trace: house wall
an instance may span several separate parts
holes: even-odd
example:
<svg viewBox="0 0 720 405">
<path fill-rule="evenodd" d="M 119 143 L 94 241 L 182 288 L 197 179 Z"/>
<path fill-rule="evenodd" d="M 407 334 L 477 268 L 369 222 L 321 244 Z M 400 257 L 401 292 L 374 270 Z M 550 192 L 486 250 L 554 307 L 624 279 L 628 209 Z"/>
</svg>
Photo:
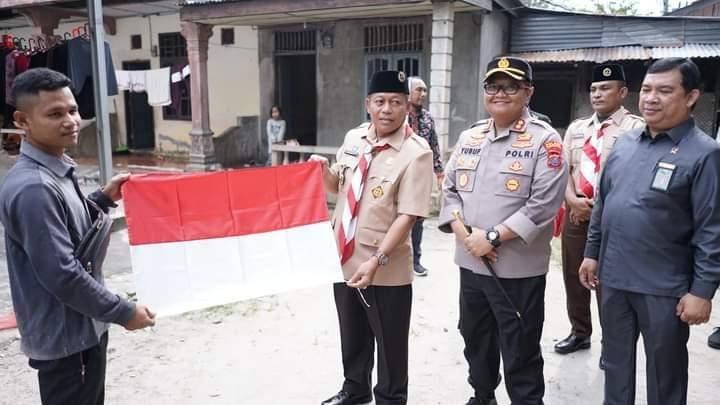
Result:
<svg viewBox="0 0 720 405">
<path fill-rule="evenodd" d="M 452 82 L 450 100 L 449 146 L 453 146 L 456 142 L 460 133 L 478 120 L 478 114 L 479 90 L 478 86 L 479 80 L 478 72 L 485 69 L 480 67 L 479 49 L 482 50 L 481 41 L 481 26 L 482 16 L 478 14 L 464 13 L 456 13 L 454 21 L 452 72 Z"/>
<path fill-rule="evenodd" d="M 335 25 L 334 35 L 335 40 L 333 48 L 327 48 L 319 47 L 317 56 L 318 122 L 318 128 L 317 141 L 318 145 L 326 145 L 339 146 L 342 142 L 346 132 L 364 121 L 365 75 L 365 54 L 362 48 L 364 37 L 363 28 L 366 21 L 342 21 Z"/>
<path fill-rule="evenodd" d="M 394 19 L 370 19 L 338 21 L 312 25 L 318 32 L 330 29 L 334 31 L 334 43 L 332 48 L 324 48 L 318 40 L 317 55 L 317 122 L 318 126 L 317 145 L 338 146 L 342 143 L 345 133 L 365 120 L 364 100 L 365 96 L 366 55 L 363 49 L 363 27 Z M 450 136 L 450 145 L 454 144 L 460 132 L 483 117 L 481 77 L 489 60 L 507 49 L 508 35 L 508 19 L 501 13 L 485 14 L 457 13 L 455 17 L 453 49 Z M 269 119 L 269 109 L 275 101 L 273 26 L 259 30 L 260 91 L 261 123 Z M 413 18 L 424 22 L 424 36 L 422 68 L 425 81 L 429 83 L 431 41 L 431 16 Z M 264 141 L 262 132 L 259 137 Z"/>
<path fill-rule="evenodd" d="M 318 38 L 317 45 L 317 145 L 328 146 L 338 146 L 342 144 L 345 133 L 366 120 L 364 103 L 365 97 L 366 54 L 363 48 L 364 40 L 364 29 L 366 25 L 397 21 L 405 23 L 408 19 L 384 19 L 348 20 L 313 24 L 312 28 L 318 31 L 331 30 L 334 34 L 334 42 L 332 48 L 324 48 Z M 275 101 L 275 74 L 273 32 L 276 27 L 270 27 L 259 30 L 259 54 L 261 91 L 261 122 L 265 123 L 269 116 L 269 110 Z M 425 76 L 429 77 L 430 61 L 430 45 L 431 17 L 412 17 L 424 23 L 424 32 L 425 39 L 422 56 L 422 70 Z M 292 29 L 290 26 L 281 29 Z M 284 105 L 285 109 L 292 107 Z"/>
<path fill-rule="evenodd" d="M 238 117 L 259 115 L 259 74 L 257 44 L 257 31 L 249 27 L 235 27 L 235 45 L 220 46 L 220 29 L 224 27 L 216 26 L 213 35 L 209 40 L 208 75 L 210 102 L 211 129 L 218 134 L 237 124 Z M 122 69 L 123 61 L 149 60 L 153 69 L 159 68 L 160 59 L 151 55 L 152 46 L 158 46 L 158 34 L 180 32 L 179 13 L 167 15 L 117 19 L 117 34 L 104 36 L 110 46 L 115 69 Z M 178 154 L 185 155 L 189 152 L 191 121 L 163 120 L 162 108 L 154 107 L 156 151 L 165 154 Z M 113 135 L 121 146 L 127 143 L 125 116 L 124 95 L 121 91 L 117 96 L 110 97 L 109 106 L 110 113 L 116 113 L 118 124 Z M 36 32 L 34 26 L 9 30 L 0 29 L 0 34 L 10 33 L 17 36 L 28 37 Z M 142 35 L 142 49 L 134 50 L 130 49 L 130 35 Z M 80 25 L 80 22 L 71 24 L 61 24 L 55 32 L 60 34 Z"/>
</svg>

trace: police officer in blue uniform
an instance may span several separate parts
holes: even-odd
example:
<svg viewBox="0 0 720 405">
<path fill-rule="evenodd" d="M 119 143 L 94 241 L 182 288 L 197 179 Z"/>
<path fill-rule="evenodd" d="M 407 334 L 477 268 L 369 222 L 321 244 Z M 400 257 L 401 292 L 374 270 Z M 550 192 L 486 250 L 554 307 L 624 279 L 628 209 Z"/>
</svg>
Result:
<svg viewBox="0 0 720 405">
<path fill-rule="evenodd" d="M 720 146 L 696 126 L 690 113 L 699 97 L 700 72 L 692 61 L 680 57 L 657 60 L 649 68 L 640 91 L 639 108 L 648 125 L 643 129 L 636 129 L 619 138 L 609 158 L 600 181 L 599 194 L 592 213 L 584 259 L 579 271 L 581 283 L 588 288 L 602 288 L 601 303 L 605 372 L 605 405 L 633 404 L 635 400 L 635 369 L 637 338 L 642 333 L 647 359 L 647 400 L 649 405 L 687 404 L 689 326 L 708 322 L 711 310 L 711 300 L 720 283 L 720 246 L 717 239 L 720 231 Z"/>
</svg>

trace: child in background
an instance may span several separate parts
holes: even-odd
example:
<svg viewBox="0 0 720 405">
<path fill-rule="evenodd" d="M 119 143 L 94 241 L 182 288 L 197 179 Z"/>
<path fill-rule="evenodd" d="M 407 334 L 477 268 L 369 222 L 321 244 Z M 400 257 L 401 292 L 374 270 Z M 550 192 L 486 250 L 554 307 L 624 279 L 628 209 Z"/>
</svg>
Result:
<svg viewBox="0 0 720 405">
<path fill-rule="evenodd" d="M 267 164 L 270 165 L 272 161 L 272 156 L 271 145 L 274 143 L 279 143 L 283 142 L 286 128 L 286 122 L 282 119 L 280 107 L 276 105 L 271 108 L 271 118 L 267 121 L 266 130 L 268 145 L 268 157 Z"/>
</svg>

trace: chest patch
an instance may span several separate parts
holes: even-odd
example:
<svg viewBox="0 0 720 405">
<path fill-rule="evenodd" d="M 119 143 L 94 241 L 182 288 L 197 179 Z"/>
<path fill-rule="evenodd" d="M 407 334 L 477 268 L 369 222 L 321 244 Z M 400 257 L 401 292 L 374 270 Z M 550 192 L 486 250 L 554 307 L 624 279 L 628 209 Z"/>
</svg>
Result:
<svg viewBox="0 0 720 405">
<path fill-rule="evenodd" d="M 516 150 L 509 150 L 505 152 L 505 157 L 521 158 L 532 159 L 534 156 L 534 151 L 524 150 L 526 151 Z"/>
<path fill-rule="evenodd" d="M 376 199 L 381 198 L 384 194 L 384 192 L 381 186 L 377 185 L 379 186 L 374 187 L 371 191 L 373 198 Z"/>
<path fill-rule="evenodd" d="M 523 167 L 519 160 L 516 160 L 508 167 L 510 171 L 519 172 L 523 170 Z"/>
</svg>

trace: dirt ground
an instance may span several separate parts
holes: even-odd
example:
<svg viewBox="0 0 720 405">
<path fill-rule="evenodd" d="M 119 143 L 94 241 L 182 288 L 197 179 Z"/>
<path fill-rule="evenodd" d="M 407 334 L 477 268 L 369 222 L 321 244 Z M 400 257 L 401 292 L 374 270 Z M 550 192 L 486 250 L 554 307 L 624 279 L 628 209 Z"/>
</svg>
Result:
<svg viewBox="0 0 720 405">
<path fill-rule="evenodd" d="M 153 330 L 129 332 L 115 326 L 110 333 L 106 404 L 124 404 L 317 404 L 338 390 L 342 380 L 337 320 L 330 285 L 312 288 L 160 320 Z M 425 222 L 424 262 L 431 271 L 429 277 L 416 279 L 410 343 L 409 404 L 464 404 L 471 392 L 466 382 L 466 364 L 462 354 L 463 344 L 456 327 L 458 316 L 458 271 L 452 262 L 452 238 L 437 231 L 434 219 Z M 597 367 L 600 346 L 598 334 L 594 335 L 592 349 L 562 357 L 551 350 L 555 340 L 565 337 L 569 331 L 559 264 L 555 258 L 548 276 L 546 300 L 546 319 L 542 343 L 545 362 L 546 404 L 602 404 L 603 374 Z M 720 325 L 720 315 L 716 310 L 710 324 L 692 328 L 690 340 L 690 374 L 689 405 L 720 404 L 720 352 L 707 347 L 706 340 L 714 325 Z M 36 376 L 19 350 L 17 331 L 0 331 L 0 403 L 10 405 L 39 404 Z M 114 263 L 108 284 L 116 293 L 133 292 L 125 231 L 115 233 L 109 260 Z M 644 404 L 644 359 L 640 348 L 638 363 L 638 404 Z M 503 385 L 496 390 L 500 404 L 510 404 Z M 0 289 L 7 289 L 7 283 L 0 283 Z"/>
</svg>

